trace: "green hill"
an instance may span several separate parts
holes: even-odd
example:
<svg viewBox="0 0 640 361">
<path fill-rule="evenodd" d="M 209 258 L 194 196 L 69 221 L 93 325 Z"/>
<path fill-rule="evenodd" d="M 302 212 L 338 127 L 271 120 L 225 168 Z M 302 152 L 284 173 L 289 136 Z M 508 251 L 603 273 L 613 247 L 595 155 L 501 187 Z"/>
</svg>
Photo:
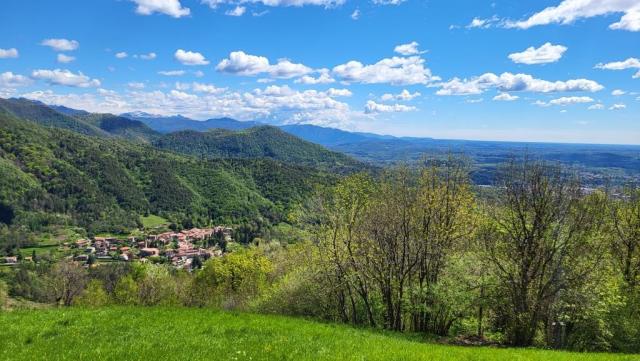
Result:
<svg viewBox="0 0 640 361">
<path fill-rule="evenodd" d="M 356 329 L 345 326 L 326 324 L 285 317 L 221 312 L 205 309 L 131 307 L 125 308 L 82 309 L 76 308 L 20 311 L 0 313 L 0 359 L 5 360 L 277 360 L 333 360 L 337 361 L 358 360 L 429 360 L 482 361 L 495 360 L 624 361 L 638 360 L 640 355 L 586 354 L 529 349 L 484 348 L 451 346 L 425 342 L 418 337 Z"/>
<path fill-rule="evenodd" d="M 68 130 L 42 127 L 0 112 L 0 221 L 7 224 L 24 226 L 33 231 L 53 224 L 76 225 L 94 232 L 118 232 L 136 227 L 140 215 L 149 213 L 159 215 L 176 223 L 187 222 L 202 226 L 210 221 L 227 223 L 249 221 L 279 222 L 290 208 L 310 193 L 316 185 L 331 183 L 334 177 L 310 168 L 285 164 L 269 159 L 212 159 L 202 160 L 158 150 L 152 147 L 111 138 L 89 137 Z"/>
<path fill-rule="evenodd" d="M 177 152 L 205 157 L 259 158 L 263 157 L 270 158 L 289 163 L 322 168 L 340 172 L 345 172 L 363 169 L 363 164 L 343 154 L 331 151 L 319 145 L 298 138 L 272 126 L 260 126 L 238 131 L 215 129 L 204 132 L 184 131 L 168 134 L 153 143 L 159 148 Z"/>
</svg>

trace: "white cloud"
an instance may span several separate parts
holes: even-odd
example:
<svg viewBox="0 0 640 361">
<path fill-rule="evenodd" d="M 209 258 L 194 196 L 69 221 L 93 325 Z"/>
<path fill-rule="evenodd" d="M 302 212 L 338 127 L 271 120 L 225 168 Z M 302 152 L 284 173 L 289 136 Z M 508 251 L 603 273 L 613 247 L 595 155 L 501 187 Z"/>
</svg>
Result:
<svg viewBox="0 0 640 361">
<path fill-rule="evenodd" d="M 327 95 L 331 97 L 349 97 L 353 95 L 353 94 L 350 90 L 346 89 L 339 89 L 331 88 L 327 90 Z"/>
<path fill-rule="evenodd" d="M 421 96 L 421 93 L 418 92 L 412 93 L 406 89 L 404 89 L 398 94 L 392 94 L 388 93 L 384 94 L 381 96 L 381 100 L 386 101 L 396 100 L 405 101 L 409 101 L 417 97 Z"/>
<path fill-rule="evenodd" d="M 372 0 L 373 3 L 377 5 L 398 5 L 406 1 L 407 0 Z"/>
<path fill-rule="evenodd" d="M 12 88 L 24 86 L 31 84 L 31 79 L 22 75 L 16 74 L 12 72 L 5 72 L 0 74 L 0 88 Z"/>
<path fill-rule="evenodd" d="M 494 88 L 504 92 L 524 91 L 545 93 L 552 92 L 565 92 L 584 91 L 595 92 L 603 89 L 604 87 L 593 80 L 583 79 L 575 79 L 564 81 L 550 81 L 534 78 L 530 75 L 526 74 L 515 74 L 506 72 L 499 75 L 491 73 L 486 73 L 478 77 L 463 80 L 455 78 L 447 82 L 436 84 L 441 88 L 435 93 L 438 95 L 458 95 L 481 94 L 487 89 Z"/>
<path fill-rule="evenodd" d="M 335 82 L 335 79 L 332 78 L 329 72 L 329 69 L 322 69 L 316 70 L 320 75 L 315 78 L 311 76 L 307 75 L 295 80 L 294 83 L 299 83 L 311 85 L 320 84 L 327 84 Z"/>
<path fill-rule="evenodd" d="M 586 109 L 591 110 L 599 110 L 604 109 L 604 105 L 600 103 L 595 104 L 591 105 Z"/>
<path fill-rule="evenodd" d="M 140 90 L 145 88 L 145 84 L 141 82 L 129 82 L 127 85 L 129 88 L 134 89 Z"/>
<path fill-rule="evenodd" d="M 615 70 L 623 70 L 627 69 L 640 68 L 640 59 L 634 58 L 629 58 L 623 61 L 618 61 L 606 63 L 599 63 L 594 67 L 598 69 Z"/>
<path fill-rule="evenodd" d="M 302 64 L 294 63 L 287 59 L 279 59 L 276 64 L 271 64 L 266 57 L 247 54 L 242 51 L 237 51 L 230 53 L 229 58 L 223 59 L 216 67 L 217 71 L 245 76 L 255 76 L 261 74 L 267 74 L 273 77 L 287 79 L 302 76 L 311 73 L 312 69 Z"/>
<path fill-rule="evenodd" d="M 0 48 L 0 59 L 7 58 L 18 58 L 19 54 L 17 49 L 15 48 L 4 49 Z"/>
<path fill-rule="evenodd" d="M 613 90 L 611 94 L 614 96 L 620 96 L 626 94 L 626 92 L 620 89 L 617 89 Z"/>
<path fill-rule="evenodd" d="M 346 0 L 201 0 L 202 3 L 208 5 L 215 10 L 219 5 L 230 4 L 259 3 L 265 6 L 274 7 L 300 7 L 309 5 L 314 6 L 321 6 L 327 8 L 335 7 L 344 4 Z"/>
<path fill-rule="evenodd" d="M 188 66 L 199 65 L 207 65 L 210 63 L 201 53 L 189 51 L 186 51 L 182 49 L 178 49 L 174 55 L 175 59 L 184 65 L 190 65 Z"/>
<path fill-rule="evenodd" d="M 524 20 L 507 22 L 506 27 L 525 29 L 535 26 L 555 23 L 564 25 L 571 24 L 580 19 L 606 15 L 616 13 L 625 13 L 617 23 L 610 24 L 609 28 L 619 30 L 640 31 L 640 3 L 636 0 L 563 0 L 559 5 L 548 7 Z"/>
<path fill-rule="evenodd" d="M 417 41 L 412 41 L 411 43 L 398 45 L 394 48 L 394 52 L 398 53 L 405 56 L 416 55 L 421 53 L 418 49 L 419 43 L 415 42 Z"/>
<path fill-rule="evenodd" d="M 365 113 L 368 114 L 380 113 L 399 112 L 408 112 L 417 110 L 417 108 L 413 106 L 408 106 L 400 104 L 395 104 L 391 105 L 376 103 L 375 101 L 369 100 L 365 106 Z"/>
<path fill-rule="evenodd" d="M 354 20 L 358 20 L 360 17 L 361 13 L 359 9 L 355 9 L 351 15 L 351 18 Z"/>
<path fill-rule="evenodd" d="M 640 69 L 639 71 L 635 73 L 632 77 L 634 79 L 639 79 L 640 77 Z"/>
<path fill-rule="evenodd" d="M 159 71 L 158 74 L 166 76 L 181 76 L 186 74 L 187 73 L 183 70 L 172 70 L 168 71 Z"/>
<path fill-rule="evenodd" d="M 519 99 L 519 97 L 505 92 L 501 92 L 501 93 L 493 97 L 493 100 L 498 101 L 514 101 L 518 99 Z"/>
<path fill-rule="evenodd" d="M 139 57 L 140 59 L 147 60 L 152 60 L 156 58 L 157 57 L 156 53 L 152 52 L 151 52 L 147 54 L 143 54 L 134 56 L 135 57 Z"/>
<path fill-rule="evenodd" d="M 476 17 L 472 19 L 470 23 L 464 27 L 468 29 L 476 28 L 480 28 L 485 29 L 494 26 L 500 26 L 504 22 L 495 15 L 490 18 L 484 18 L 486 19 Z M 459 28 L 459 26 L 455 25 L 450 25 L 449 29 Z"/>
<path fill-rule="evenodd" d="M 246 11 L 246 7 L 242 6 L 236 6 L 234 9 L 226 11 L 225 14 L 229 16 L 234 16 L 238 17 L 244 15 Z"/>
<path fill-rule="evenodd" d="M 626 105 L 622 103 L 615 103 L 617 104 L 613 104 L 610 108 L 609 106 L 609 110 L 622 110 L 626 108 Z"/>
<path fill-rule="evenodd" d="M 481 103 L 485 100 L 482 98 L 479 98 L 475 99 L 466 99 L 465 102 L 467 103 L 474 104 Z"/>
<path fill-rule="evenodd" d="M 72 56 L 65 55 L 65 54 L 60 53 L 58 54 L 57 55 L 57 61 L 60 63 L 68 63 L 73 62 L 76 58 Z"/>
<path fill-rule="evenodd" d="M 518 53 L 513 53 L 508 56 L 513 62 L 518 63 L 531 65 L 532 64 L 540 64 L 557 62 L 562 56 L 567 49 L 567 47 L 560 45 L 554 45 L 548 42 L 536 49 L 533 46 L 528 48 L 522 52 Z"/>
<path fill-rule="evenodd" d="M 51 85 L 59 85 L 84 88 L 91 87 L 99 87 L 101 82 L 97 79 L 92 79 L 81 72 L 76 74 L 68 70 L 54 69 L 55 70 L 38 69 L 40 70 L 35 70 L 31 73 L 32 78 L 42 80 Z"/>
<path fill-rule="evenodd" d="M 219 88 L 212 84 L 208 84 L 195 82 L 191 83 L 182 83 L 178 82 L 176 85 L 176 89 L 182 91 L 187 90 L 191 90 L 197 93 L 216 94 L 220 94 L 225 92 L 228 88 Z"/>
<path fill-rule="evenodd" d="M 79 46 L 79 42 L 74 40 L 62 39 L 46 39 L 41 42 L 41 45 L 49 47 L 56 51 L 71 51 L 76 50 Z"/>
<path fill-rule="evenodd" d="M 583 96 L 573 96 L 571 97 L 563 97 L 551 100 L 548 104 L 563 106 L 574 104 L 585 103 L 590 103 L 594 101 L 591 97 Z"/>
<path fill-rule="evenodd" d="M 115 57 L 119 59 L 122 59 L 127 57 L 129 55 L 125 52 L 119 52 L 115 54 Z"/>
<path fill-rule="evenodd" d="M 424 66 L 424 59 L 417 56 L 409 57 L 395 57 L 383 59 L 376 63 L 371 65 L 364 65 L 357 61 L 351 61 L 333 68 L 333 73 L 341 78 L 343 81 L 351 83 L 363 83 L 367 84 L 384 83 L 395 85 L 425 84 L 432 80 L 437 80 L 437 77 L 433 77 L 430 70 Z"/>
<path fill-rule="evenodd" d="M 151 15 L 155 13 L 160 13 L 165 14 L 171 16 L 175 18 L 179 18 L 183 16 L 188 16 L 190 13 L 190 9 L 182 6 L 179 0 L 131 0 L 137 4 L 136 11 L 139 15 Z"/>
</svg>

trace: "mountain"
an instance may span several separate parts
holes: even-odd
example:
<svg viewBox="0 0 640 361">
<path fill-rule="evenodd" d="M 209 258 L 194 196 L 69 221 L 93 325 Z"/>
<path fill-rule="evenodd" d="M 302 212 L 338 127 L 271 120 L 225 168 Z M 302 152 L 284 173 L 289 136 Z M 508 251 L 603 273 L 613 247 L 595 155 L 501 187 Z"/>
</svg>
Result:
<svg viewBox="0 0 640 361">
<path fill-rule="evenodd" d="M 229 118 L 218 118 L 199 121 L 184 117 L 179 115 L 166 117 L 164 116 L 154 115 L 142 112 L 121 113 L 121 116 L 142 122 L 151 128 L 161 133 L 168 133 L 186 130 L 205 131 L 211 129 L 217 129 L 240 130 L 262 125 L 262 123 L 253 121 L 240 121 Z"/>
<path fill-rule="evenodd" d="M 134 141 L 148 143 L 162 136 L 160 133 L 152 129 L 141 121 L 131 119 L 126 117 L 118 116 L 111 114 L 103 114 L 88 113 L 84 114 L 78 114 L 74 116 L 76 118 L 96 126 L 114 136 Z"/>
<path fill-rule="evenodd" d="M 28 120 L 46 127 L 53 127 L 71 130 L 82 134 L 94 136 L 109 136 L 107 132 L 94 125 L 59 112 L 49 107 L 42 103 L 22 98 L 14 98 L 6 99 L 0 98 L 0 109 L 17 117 Z"/>
<path fill-rule="evenodd" d="M 168 134 L 156 140 L 153 144 L 158 148 L 201 157 L 244 158 L 270 158 L 287 163 L 318 168 L 342 173 L 366 169 L 365 165 L 343 154 L 328 150 L 321 146 L 301 139 L 286 132 L 276 127 L 268 126 L 259 126 L 239 131 L 234 131 L 222 129 L 212 129 L 206 132 L 184 131 Z"/>
<path fill-rule="evenodd" d="M 113 137 L 91 137 L 65 129 L 43 127 L 33 122 L 0 112 L 0 222 L 34 231 L 57 225 L 82 227 L 90 232 L 121 232 L 136 227 L 140 215 L 150 213 L 162 216 L 177 224 L 203 226 L 212 221 L 217 223 L 258 222 L 280 222 L 296 204 L 307 198 L 316 186 L 332 184 L 337 176 L 307 167 L 292 165 L 269 159 L 198 159 L 156 149 L 148 145 L 133 143 Z"/>
</svg>

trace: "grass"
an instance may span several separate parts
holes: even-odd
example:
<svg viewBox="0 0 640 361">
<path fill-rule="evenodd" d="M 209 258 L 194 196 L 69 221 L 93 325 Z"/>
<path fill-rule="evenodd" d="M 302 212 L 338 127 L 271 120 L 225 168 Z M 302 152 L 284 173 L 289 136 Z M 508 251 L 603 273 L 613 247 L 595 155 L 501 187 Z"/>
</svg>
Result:
<svg viewBox="0 0 640 361">
<path fill-rule="evenodd" d="M 167 220 L 159 216 L 154 215 L 151 215 L 147 216 L 143 216 L 141 217 L 141 221 L 142 223 L 144 228 L 154 228 L 166 225 L 169 223 Z"/>
<path fill-rule="evenodd" d="M 422 342 L 396 334 L 356 329 L 346 326 L 320 323 L 287 317 L 221 312 L 206 309 L 113 307 L 97 309 L 71 308 L 5 312 L 0 314 L 0 359 L 5 360 L 303 360 L 464 360 L 472 361 L 495 360 L 559 360 L 563 361 L 640 360 L 640 355 L 586 354 L 529 349 L 472 348 Z"/>
</svg>

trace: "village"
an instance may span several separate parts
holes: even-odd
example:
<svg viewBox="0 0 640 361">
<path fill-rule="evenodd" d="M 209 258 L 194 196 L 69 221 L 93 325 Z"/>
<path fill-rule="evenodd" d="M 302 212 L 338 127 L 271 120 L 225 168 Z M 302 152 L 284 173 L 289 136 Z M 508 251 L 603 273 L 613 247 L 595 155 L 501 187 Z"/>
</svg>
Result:
<svg viewBox="0 0 640 361">
<path fill-rule="evenodd" d="M 169 263 L 177 268 L 189 270 L 199 266 L 203 261 L 212 257 L 220 257 L 226 249 L 226 244 L 231 241 L 232 228 L 217 226 L 213 228 L 195 228 L 179 231 L 171 231 L 158 234 L 151 234 L 141 237 L 128 237 L 124 238 L 110 237 L 96 237 L 85 239 L 79 239 L 74 242 L 63 243 L 64 250 L 71 252 L 70 258 L 89 266 L 97 262 L 108 262 L 115 261 L 130 262 L 136 260 L 142 262 Z"/>
</svg>

